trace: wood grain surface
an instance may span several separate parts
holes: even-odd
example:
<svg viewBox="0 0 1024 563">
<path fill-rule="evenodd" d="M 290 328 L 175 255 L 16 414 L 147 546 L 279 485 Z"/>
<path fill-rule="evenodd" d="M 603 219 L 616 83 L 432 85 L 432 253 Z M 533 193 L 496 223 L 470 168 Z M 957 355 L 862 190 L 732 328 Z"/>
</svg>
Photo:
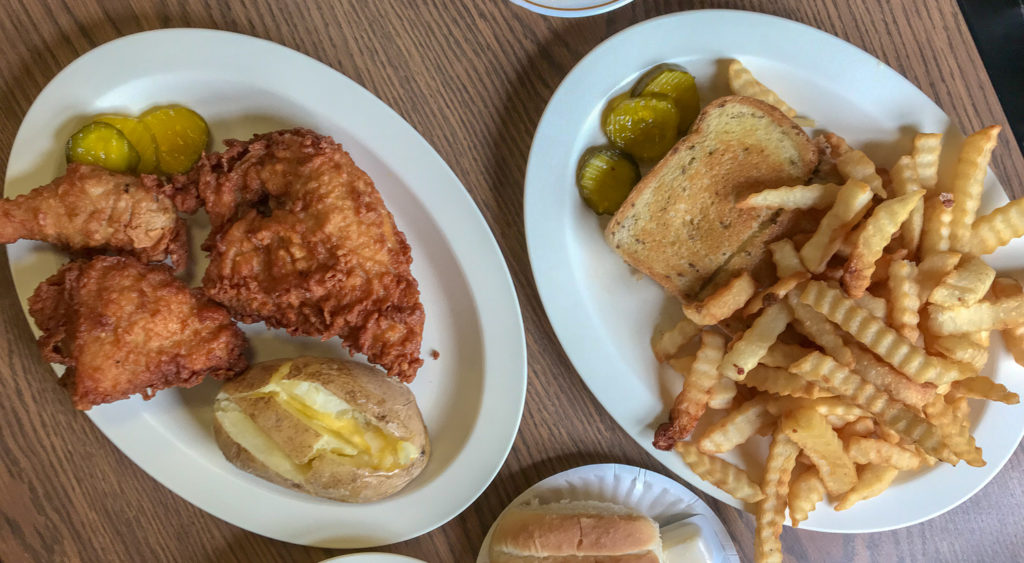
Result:
<svg viewBox="0 0 1024 563">
<path fill-rule="evenodd" d="M 376 549 L 406 554 L 432 562 L 473 561 L 488 527 L 508 502 L 533 483 L 568 468 L 596 462 L 621 462 L 668 473 L 617 426 L 590 394 L 570 364 L 549 325 L 534 286 L 524 239 L 522 205 L 524 171 L 533 133 L 550 95 L 573 65 L 598 43 L 628 26 L 665 13 L 702 8 L 731 8 L 766 12 L 808 24 L 852 42 L 887 63 L 932 97 L 966 131 L 994 123 L 1004 125 L 1003 139 L 991 165 L 1013 197 L 1024 194 L 1024 164 L 954 0 L 892 0 L 691 1 L 639 0 L 611 13 L 580 19 L 558 19 L 534 14 L 502 0 L 335 0 L 109 1 L 9 0 L 0 21 L 3 43 L 0 64 L 0 165 L 5 166 L 18 126 L 36 95 L 57 72 L 91 48 L 126 34 L 165 27 L 217 28 L 269 39 L 319 59 L 366 87 L 405 118 L 446 160 L 482 210 L 507 260 L 522 305 L 529 353 L 529 386 L 521 429 L 505 465 L 479 499 L 451 522 L 412 540 Z M 73 410 L 48 367 L 40 359 L 14 291 L 4 250 L 0 252 L 0 560 L 10 563 L 25 561 L 240 561 L 314 562 L 342 552 L 281 543 L 248 532 L 208 515 L 159 485 L 118 451 L 82 414 Z M 791 561 L 1012 561 L 1024 554 L 1024 456 L 1019 449 L 999 475 L 970 500 L 941 516 L 899 531 L 841 536 L 786 528 L 781 539 Z M 723 519 L 746 561 L 753 560 L 752 517 L 700 494 Z"/>
</svg>

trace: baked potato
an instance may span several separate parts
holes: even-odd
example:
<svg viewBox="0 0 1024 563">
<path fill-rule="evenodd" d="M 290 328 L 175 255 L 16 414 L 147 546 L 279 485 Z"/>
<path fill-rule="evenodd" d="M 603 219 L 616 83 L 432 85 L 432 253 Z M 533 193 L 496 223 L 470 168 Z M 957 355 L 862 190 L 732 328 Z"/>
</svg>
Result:
<svg viewBox="0 0 1024 563">
<path fill-rule="evenodd" d="M 429 437 L 414 396 L 408 387 L 373 367 L 351 361 L 325 358 L 302 357 L 264 362 L 252 366 L 240 376 L 225 383 L 215 400 L 214 434 L 218 445 L 227 459 L 241 469 L 277 484 L 312 495 L 348 502 L 367 502 L 382 499 L 399 491 L 420 473 L 426 464 L 430 453 Z"/>
</svg>

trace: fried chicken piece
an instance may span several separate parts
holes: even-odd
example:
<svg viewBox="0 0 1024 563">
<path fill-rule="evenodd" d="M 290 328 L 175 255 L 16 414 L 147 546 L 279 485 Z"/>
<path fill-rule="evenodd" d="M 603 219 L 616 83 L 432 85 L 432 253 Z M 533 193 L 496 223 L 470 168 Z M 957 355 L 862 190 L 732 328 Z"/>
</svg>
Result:
<svg viewBox="0 0 1024 563">
<path fill-rule="evenodd" d="M 334 140 L 303 128 L 256 135 L 250 141 L 228 140 L 224 153 L 205 155 L 192 173 L 212 223 L 212 232 L 202 248 L 210 252 L 210 262 L 203 279 L 203 287 L 213 299 L 225 305 L 236 319 L 246 322 L 265 321 L 268 326 L 288 329 L 288 333 L 318 336 L 325 339 L 338 335 L 352 353 L 361 353 L 402 381 L 411 382 L 423 361 L 419 358 L 424 316 L 417 282 L 410 272 L 410 248 L 370 178 Z"/>
<path fill-rule="evenodd" d="M 29 300 L 29 311 L 42 333 L 38 341 L 44 360 L 68 366 L 60 382 L 69 392 L 75 407 L 82 410 L 140 393 L 147 401 L 158 390 L 176 386 L 190 387 L 199 383 L 205 375 L 225 380 L 248 366 L 244 354 L 246 340 L 225 309 L 213 302 L 199 289 L 190 289 L 174 276 L 170 267 L 163 264 L 144 264 L 132 258 L 100 256 L 92 259 L 70 262 L 39 286 Z"/>
<path fill-rule="evenodd" d="M 165 186 L 155 176 L 145 175 L 138 177 L 112 172 L 97 166 L 70 163 L 65 175 L 14 199 L 0 199 L 0 244 L 7 244 L 22 239 L 40 240 L 71 250 L 109 251 L 131 255 L 145 262 L 161 261 L 170 256 L 176 269 L 183 269 L 187 253 L 186 223 L 178 215 L 173 200 L 174 186 Z"/>
</svg>

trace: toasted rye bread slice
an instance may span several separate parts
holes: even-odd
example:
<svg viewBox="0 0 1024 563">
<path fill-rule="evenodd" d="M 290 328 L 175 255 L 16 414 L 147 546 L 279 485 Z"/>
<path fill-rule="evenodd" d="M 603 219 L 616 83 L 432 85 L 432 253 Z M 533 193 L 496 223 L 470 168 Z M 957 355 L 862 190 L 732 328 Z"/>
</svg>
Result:
<svg viewBox="0 0 1024 563">
<path fill-rule="evenodd" d="M 801 128 L 777 108 L 750 97 L 728 96 L 713 101 L 703 110 L 687 136 L 680 140 L 658 164 L 634 189 L 606 227 L 605 239 L 627 263 L 650 277 L 679 298 L 692 299 L 728 261 L 739 269 L 760 262 L 766 251 L 765 244 L 785 234 L 794 220 L 793 213 L 761 209 L 735 209 L 734 204 L 752 193 L 781 186 L 801 184 L 809 178 L 818 162 L 817 149 Z M 742 247 L 744 254 L 739 260 L 729 260 Z"/>
</svg>

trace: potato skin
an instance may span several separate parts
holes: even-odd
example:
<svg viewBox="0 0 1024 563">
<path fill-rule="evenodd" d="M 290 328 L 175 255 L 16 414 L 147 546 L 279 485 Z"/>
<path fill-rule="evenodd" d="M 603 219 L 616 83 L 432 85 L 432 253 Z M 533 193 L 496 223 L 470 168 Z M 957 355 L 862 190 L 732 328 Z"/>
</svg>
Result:
<svg viewBox="0 0 1024 563">
<path fill-rule="evenodd" d="M 215 439 L 226 459 L 241 469 L 278 485 L 316 496 L 347 502 L 369 502 L 390 496 L 402 489 L 420 473 L 428 461 L 430 453 L 429 437 L 414 396 L 408 387 L 373 367 L 351 361 L 328 358 L 301 357 L 268 361 L 251 366 L 246 372 L 224 384 L 220 392 L 232 396 L 255 391 L 265 386 L 286 363 L 291 362 L 284 379 L 318 383 L 360 412 L 384 430 L 417 447 L 421 453 L 405 467 L 389 472 L 353 466 L 344 456 L 324 452 L 314 457 L 308 464 L 309 471 L 303 482 L 295 482 L 272 470 L 257 457 L 233 440 L 215 416 L 214 429 Z M 304 424 L 296 418 L 295 424 Z"/>
</svg>

